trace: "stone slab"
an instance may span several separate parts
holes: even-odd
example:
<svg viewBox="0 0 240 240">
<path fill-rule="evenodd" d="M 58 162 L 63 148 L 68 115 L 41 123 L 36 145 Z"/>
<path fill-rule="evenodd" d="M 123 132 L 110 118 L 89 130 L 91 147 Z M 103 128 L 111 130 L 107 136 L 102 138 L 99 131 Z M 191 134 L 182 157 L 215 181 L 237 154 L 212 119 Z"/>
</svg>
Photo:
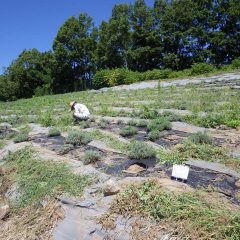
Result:
<svg viewBox="0 0 240 240">
<path fill-rule="evenodd" d="M 186 162 L 187 165 L 196 167 L 204 169 L 210 170 L 221 173 L 226 174 L 232 176 L 236 178 L 240 178 L 240 173 L 237 172 L 229 168 L 222 164 L 218 163 L 210 162 L 199 160 L 190 160 Z"/>
<path fill-rule="evenodd" d="M 91 141 L 89 144 L 88 142 L 88 146 L 97 148 L 98 149 L 105 152 L 110 152 L 117 153 L 121 154 L 122 152 L 118 150 L 108 147 L 105 143 L 99 140 L 95 140 Z"/>
</svg>

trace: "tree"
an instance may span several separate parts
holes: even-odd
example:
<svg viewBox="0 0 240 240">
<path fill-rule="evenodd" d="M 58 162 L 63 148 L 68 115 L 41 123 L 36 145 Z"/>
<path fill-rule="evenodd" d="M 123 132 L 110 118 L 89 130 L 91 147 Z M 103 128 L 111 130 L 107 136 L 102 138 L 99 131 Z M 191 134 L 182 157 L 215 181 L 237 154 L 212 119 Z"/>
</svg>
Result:
<svg viewBox="0 0 240 240">
<path fill-rule="evenodd" d="M 95 48 L 95 42 L 91 34 L 94 26 L 93 25 L 92 18 L 85 14 L 80 14 L 79 18 L 77 19 L 74 17 L 69 18 L 62 26 L 59 30 L 53 44 L 53 48 L 57 64 L 55 71 L 56 78 L 55 79 L 54 84 L 56 92 L 73 91 L 81 90 L 85 89 L 88 83 L 92 76 L 94 66 L 93 68 L 92 54 Z"/>
<path fill-rule="evenodd" d="M 132 40 L 130 50 L 128 51 L 130 62 L 130 67 L 132 70 L 143 71 L 150 70 L 154 68 L 160 67 L 159 64 L 161 56 L 161 50 L 162 52 L 161 43 L 158 33 L 155 27 L 155 23 L 152 10 L 148 8 L 144 0 L 137 0 L 132 7 L 131 22 L 132 36 Z"/>
<path fill-rule="evenodd" d="M 36 48 L 31 50 L 24 50 L 15 61 L 13 61 L 11 65 L 6 69 L 4 80 L 6 84 L 5 91 L 9 93 L 6 94 L 7 98 L 25 98 L 32 97 L 37 89 L 40 95 L 45 94 L 49 94 L 52 92 L 51 89 L 52 78 L 51 71 L 51 63 L 53 60 L 53 56 L 51 52 L 40 53 Z"/>
<path fill-rule="evenodd" d="M 97 45 L 97 49 L 96 53 L 97 57 L 97 63 L 98 69 L 107 68 L 119 68 L 128 66 L 127 56 L 127 52 L 129 47 L 130 39 L 130 23 L 129 21 L 130 9 L 129 5 L 125 4 L 120 4 L 114 6 L 111 17 L 108 22 L 102 22 L 99 29 L 99 40 Z"/>
<path fill-rule="evenodd" d="M 235 58 L 239 57 L 240 47 L 240 1 L 236 0 L 220 0 L 215 2 L 213 9 L 213 16 L 214 14 L 213 23 L 211 27 L 209 46 L 209 50 L 212 52 L 211 61 L 217 65 L 222 64 L 229 63 Z"/>
</svg>

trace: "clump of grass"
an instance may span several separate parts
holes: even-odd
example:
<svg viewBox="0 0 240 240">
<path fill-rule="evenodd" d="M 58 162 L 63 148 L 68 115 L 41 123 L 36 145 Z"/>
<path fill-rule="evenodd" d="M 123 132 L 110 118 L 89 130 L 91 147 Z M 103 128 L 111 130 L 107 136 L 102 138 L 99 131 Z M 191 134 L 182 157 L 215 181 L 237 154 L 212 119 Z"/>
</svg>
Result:
<svg viewBox="0 0 240 240">
<path fill-rule="evenodd" d="M 28 134 L 20 133 L 18 134 L 17 134 L 13 141 L 15 142 L 13 143 L 17 143 L 29 141 L 29 137 Z"/>
<path fill-rule="evenodd" d="M 206 240 L 211 239 L 215 240 L 222 239 L 228 239 L 237 240 L 240 235 L 240 227 L 239 223 L 240 219 L 240 212 L 236 212 L 236 208 L 230 205 L 226 208 L 221 208 L 222 201 L 219 202 L 219 196 L 215 195 L 211 196 L 211 202 L 204 192 L 197 191 L 190 193 L 175 194 L 174 192 L 170 192 L 164 191 L 156 182 L 146 182 L 137 187 L 133 186 L 129 188 L 124 192 L 119 195 L 110 208 L 110 213 L 114 215 L 115 214 L 127 215 L 142 214 L 149 215 L 161 223 L 169 225 L 165 228 L 173 228 L 182 232 L 191 239 L 199 239 Z"/>
<path fill-rule="evenodd" d="M 86 151 L 84 156 L 83 159 L 83 163 L 86 165 L 91 163 L 95 163 L 96 161 L 100 160 L 101 156 L 99 152 L 97 151 L 89 150 L 87 151 Z"/>
<path fill-rule="evenodd" d="M 89 119 L 90 122 L 95 122 L 96 120 L 92 115 Z"/>
<path fill-rule="evenodd" d="M 130 136 L 132 136 L 138 132 L 138 128 L 137 128 L 133 126 L 127 126 L 123 128 L 120 130 L 120 135 L 125 137 Z"/>
<path fill-rule="evenodd" d="M 58 151 L 58 154 L 61 155 L 67 154 L 69 152 L 74 149 L 74 146 L 71 144 L 64 144 L 63 147 L 62 145 Z"/>
<path fill-rule="evenodd" d="M 139 120 L 136 125 L 138 127 L 147 127 L 148 123 L 146 120 Z"/>
<path fill-rule="evenodd" d="M 159 139 L 160 135 L 160 132 L 157 130 L 153 130 L 148 133 L 148 138 L 152 141 L 157 141 L 155 140 Z"/>
<path fill-rule="evenodd" d="M 155 130 L 156 131 L 160 131 L 167 130 L 171 129 L 171 123 L 168 118 L 162 117 L 155 119 L 150 122 L 147 126 L 148 130 L 151 131 Z"/>
<path fill-rule="evenodd" d="M 51 137 L 60 136 L 61 134 L 60 130 L 57 128 L 50 128 L 48 132 L 48 137 Z"/>
<path fill-rule="evenodd" d="M 199 132 L 195 133 L 191 134 L 192 135 L 188 138 L 192 143 L 197 144 L 207 144 L 212 145 L 213 143 L 213 139 L 205 132 Z"/>
<path fill-rule="evenodd" d="M 98 126 L 102 129 L 106 129 L 108 127 L 108 123 L 107 123 L 104 121 L 100 121 L 98 124 Z"/>
<path fill-rule="evenodd" d="M 56 163 L 48 161 L 43 161 L 37 160 L 33 158 L 33 152 L 31 148 L 25 148 L 8 155 L 6 159 L 8 164 L 12 167 L 13 165 L 17 170 L 15 174 L 17 175 L 19 189 L 20 193 L 20 197 L 17 203 L 18 206 L 23 207 L 33 204 L 37 203 L 41 200 L 49 196 L 55 197 L 60 194 L 64 192 L 74 196 L 79 196 L 82 192 L 85 186 L 86 186 L 90 183 L 89 179 L 85 176 L 75 175 L 68 166 L 64 163 Z"/>
<path fill-rule="evenodd" d="M 53 117 L 51 113 L 47 112 L 43 113 L 42 113 L 39 119 L 39 121 L 42 125 L 47 127 L 50 126 L 54 125 L 54 121 L 55 122 Z"/>
<path fill-rule="evenodd" d="M 157 153 L 157 158 L 162 164 L 164 163 L 181 164 L 188 159 L 186 157 L 184 154 L 182 154 L 175 150 L 169 150 L 160 149 Z"/>
<path fill-rule="evenodd" d="M 116 123 L 118 125 L 122 125 L 123 123 L 124 122 L 120 119 L 118 119 Z"/>
<path fill-rule="evenodd" d="M 85 129 L 90 127 L 90 122 L 86 121 L 83 121 L 79 122 L 79 124 L 80 128 Z"/>
<path fill-rule="evenodd" d="M 156 152 L 154 148 L 151 146 L 142 142 L 137 141 L 132 141 L 128 147 L 128 157 L 132 159 L 143 159 L 154 158 L 156 156 Z"/>
<path fill-rule="evenodd" d="M 89 143 L 89 142 L 93 140 L 92 135 L 90 133 L 86 132 L 74 131 L 70 131 L 66 140 L 66 143 L 74 145 L 74 146 L 79 145 L 85 145 Z"/>
<path fill-rule="evenodd" d="M 131 120 L 126 123 L 131 126 L 136 126 L 137 125 L 137 121 L 133 120 Z"/>
</svg>

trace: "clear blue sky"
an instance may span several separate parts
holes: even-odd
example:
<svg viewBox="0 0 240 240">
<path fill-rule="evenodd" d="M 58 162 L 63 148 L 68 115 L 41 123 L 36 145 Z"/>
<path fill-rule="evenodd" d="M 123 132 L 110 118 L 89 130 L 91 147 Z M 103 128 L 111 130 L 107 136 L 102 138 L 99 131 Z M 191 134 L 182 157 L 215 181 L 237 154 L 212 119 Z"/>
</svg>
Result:
<svg viewBox="0 0 240 240">
<path fill-rule="evenodd" d="M 124 3 L 133 3 L 135 0 L 2 0 L 0 4 L 0 73 L 2 72 L 3 68 L 8 66 L 24 49 L 36 48 L 41 51 L 51 50 L 53 40 L 56 35 L 59 28 L 69 16 L 78 16 L 80 12 L 85 12 L 92 17 L 97 26 L 102 20 L 106 20 L 110 17 L 112 8 L 115 4 Z M 154 0 L 146 0 L 146 2 L 149 6 L 153 5 Z"/>
</svg>

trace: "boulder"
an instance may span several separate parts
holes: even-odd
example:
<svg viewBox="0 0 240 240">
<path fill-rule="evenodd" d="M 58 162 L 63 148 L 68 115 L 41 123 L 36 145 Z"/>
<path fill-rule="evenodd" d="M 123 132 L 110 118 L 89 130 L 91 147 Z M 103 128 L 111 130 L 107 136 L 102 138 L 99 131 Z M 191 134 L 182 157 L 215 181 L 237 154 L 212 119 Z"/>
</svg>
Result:
<svg viewBox="0 0 240 240">
<path fill-rule="evenodd" d="M 114 195 L 120 192 L 121 189 L 117 182 L 111 179 L 107 181 L 105 187 L 103 188 L 103 192 L 104 196 L 109 196 Z"/>
<path fill-rule="evenodd" d="M 235 184 L 237 188 L 240 188 L 240 179 L 236 181 Z"/>
<path fill-rule="evenodd" d="M 164 190 L 176 193 L 182 193 L 193 192 L 194 190 L 193 188 L 184 183 L 173 180 L 166 178 L 154 178 L 153 180 Z"/>
<path fill-rule="evenodd" d="M 5 205 L 1 207 L 0 208 L 0 220 L 4 219 L 9 213 L 10 211 L 9 205 Z"/>
</svg>

